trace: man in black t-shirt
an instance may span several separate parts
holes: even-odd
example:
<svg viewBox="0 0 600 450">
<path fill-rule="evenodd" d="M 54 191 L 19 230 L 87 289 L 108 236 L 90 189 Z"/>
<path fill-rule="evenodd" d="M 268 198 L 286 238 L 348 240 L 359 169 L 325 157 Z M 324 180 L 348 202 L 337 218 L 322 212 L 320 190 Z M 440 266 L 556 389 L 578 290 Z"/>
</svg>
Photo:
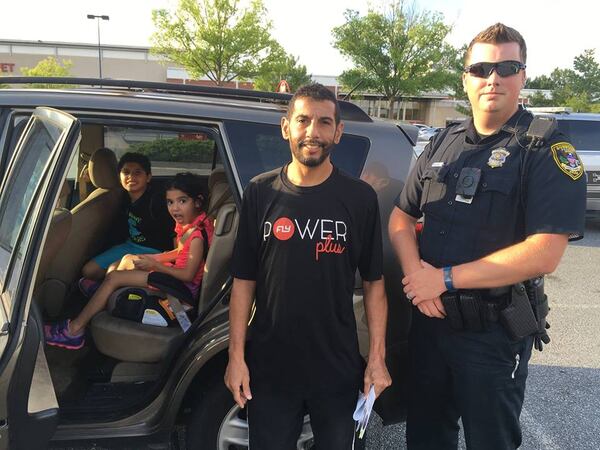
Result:
<svg viewBox="0 0 600 450">
<path fill-rule="evenodd" d="M 287 166 L 255 177 L 245 189 L 232 266 L 234 281 L 230 305 L 230 357 L 224 380 L 240 407 L 248 406 L 250 449 L 294 449 L 301 431 L 305 412 L 310 415 L 316 447 L 329 449 L 350 449 L 354 439 L 354 422 L 352 416 L 359 390 L 368 391 L 373 384 L 378 396 L 391 382 L 384 360 L 387 305 L 382 275 L 382 244 L 379 213 L 376 194 L 368 184 L 344 174 L 331 164 L 329 155 L 334 145 L 339 143 L 343 129 L 335 96 L 321 85 L 311 84 L 299 89 L 290 102 L 287 116 L 282 119 L 282 135 L 290 142 L 292 161 Z M 366 370 L 359 352 L 353 306 L 353 294 L 357 267 L 363 280 L 364 298 L 370 333 L 370 353 Z M 249 341 L 245 349 L 247 325 L 254 296 L 256 296 L 256 309 L 251 325 Z"/>
</svg>

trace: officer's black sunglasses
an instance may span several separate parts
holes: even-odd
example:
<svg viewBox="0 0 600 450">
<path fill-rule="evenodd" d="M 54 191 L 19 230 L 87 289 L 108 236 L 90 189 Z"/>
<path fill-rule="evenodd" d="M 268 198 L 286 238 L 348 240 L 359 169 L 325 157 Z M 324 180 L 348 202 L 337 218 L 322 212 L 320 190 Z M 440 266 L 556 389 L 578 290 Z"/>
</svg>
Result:
<svg viewBox="0 0 600 450">
<path fill-rule="evenodd" d="M 501 77 L 508 77 L 516 74 L 521 70 L 526 68 L 525 64 L 518 61 L 514 61 L 503 61 L 494 63 L 488 62 L 481 62 L 469 65 L 464 68 L 464 72 L 479 78 L 488 78 L 494 70 Z"/>
</svg>

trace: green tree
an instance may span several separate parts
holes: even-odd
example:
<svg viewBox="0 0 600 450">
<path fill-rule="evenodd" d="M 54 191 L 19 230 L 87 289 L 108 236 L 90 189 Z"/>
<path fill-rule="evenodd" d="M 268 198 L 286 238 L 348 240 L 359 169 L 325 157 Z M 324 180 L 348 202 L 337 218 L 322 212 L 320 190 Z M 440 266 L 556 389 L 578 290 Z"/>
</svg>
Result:
<svg viewBox="0 0 600 450">
<path fill-rule="evenodd" d="M 552 84 L 552 98 L 554 105 L 571 107 L 575 111 L 584 112 L 597 111 L 600 107 L 600 64 L 596 61 L 594 49 L 589 49 L 574 58 L 573 69 L 564 69 L 558 68 L 554 69 L 549 78 Z"/>
<path fill-rule="evenodd" d="M 595 57 L 595 50 L 591 49 L 587 49 L 582 54 L 575 57 L 573 66 L 574 66 L 575 77 L 577 85 L 576 91 L 579 93 L 585 93 L 587 96 L 590 103 L 595 103 L 600 102 L 600 65 Z"/>
<path fill-rule="evenodd" d="M 263 63 L 269 59 L 274 42 L 270 34 L 271 22 L 266 19 L 266 10 L 261 0 L 252 0 L 248 7 L 241 9 L 238 0 L 180 0 L 177 10 L 172 13 L 164 9 L 153 10 L 152 17 L 156 30 L 152 37 L 153 52 L 181 65 L 195 78 L 207 77 L 217 85 L 236 79 L 245 79 L 255 77 Z"/>
<path fill-rule="evenodd" d="M 472 111 L 465 89 L 464 89 L 462 80 L 464 71 L 466 54 L 468 45 L 464 44 L 460 49 L 454 49 L 449 58 L 452 78 L 451 87 L 454 99 L 459 100 L 464 102 L 464 104 L 456 104 L 455 109 L 462 114 L 468 116 L 472 116 Z"/>
<path fill-rule="evenodd" d="M 271 54 L 271 57 L 261 66 L 258 74 L 254 79 L 254 89 L 265 91 L 274 91 L 281 80 L 286 80 L 288 83 L 292 92 L 302 85 L 310 82 L 311 78 L 307 71 L 306 66 L 299 64 L 297 58 L 288 54 L 277 44 L 274 50 Z"/>
<path fill-rule="evenodd" d="M 455 50 L 443 42 L 451 28 L 443 23 L 440 13 L 419 11 L 414 7 L 407 7 L 403 1 L 396 0 L 386 9 L 378 10 L 370 9 L 365 16 L 360 16 L 357 11 L 349 10 L 345 12 L 346 23 L 333 29 L 334 45 L 341 53 L 352 61 L 355 67 L 342 73 L 340 79 L 345 86 L 352 87 L 361 82 L 361 87 L 380 93 L 389 100 L 389 117 L 393 117 L 393 108 L 396 101 L 403 96 L 415 95 L 428 90 L 438 90 L 452 85 L 455 75 L 448 68 L 455 55 Z"/>
<path fill-rule="evenodd" d="M 21 73 L 27 77 L 67 77 L 71 76 L 70 70 L 73 65 L 72 61 L 68 60 L 63 60 L 60 63 L 54 56 L 48 56 L 48 57 L 38 62 L 36 66 L 32 68 L 25 67 L 21 68 Z M 61 88 L 68 87 L 70 85 L 45 83 L 32 83 L 27 85 L 27 87 L 34 88 Z"/>
<path fill-rule="evenodd" d="M 529 101 L 528 105 L 532 107 L 545 107 L 554 106 L 557 104 L 553 98 L 548 98 L 541 92 L 535 92 L 529 97 Z M 537 88 L 532 88 L 535 89 Z"/>
<path fill-rule="evenodd" d="M 549 90 L 554 89 L 555 85 L 554 80 L 549 76 L 545 75 L 541 75 L 531 79 L 527 79 L 526 83 L 525 88 L 530 89 L 540 89 Z"/>
</svg>

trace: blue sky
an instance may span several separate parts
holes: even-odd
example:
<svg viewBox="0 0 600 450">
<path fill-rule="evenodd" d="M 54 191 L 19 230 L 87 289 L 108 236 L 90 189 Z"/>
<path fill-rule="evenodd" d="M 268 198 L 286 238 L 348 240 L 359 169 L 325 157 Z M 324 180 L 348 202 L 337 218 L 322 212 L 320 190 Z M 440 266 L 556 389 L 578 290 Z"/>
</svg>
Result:
<svg viewBox="0 0 600 450">
<path fill-rule="evenodd" d="M 528 75 L 533 76 L 549 72 L 556 67 L 571 67 L 573 58 L 587 48 L 596 48 L 596 58 L 600 61 L 600 34 L 597 23 L 600 12 L 600 4 L 592 0 L 506 0 L 483 2 L 479 0 L 421 0 L 416 3 L 421 9 L 434 10 L 443 14 L 445 22 L 454 27 L 448 41 L 457 47 L 469 41 L 477 32 L 494 23 L 500 21 L 516 28 L 524 35 L 528 45 Z M 101 23 L 102 42 L 126 45 L 149 45 L 149 37 L 153 30 L 151 11 L 157 8 L 174 8 L 177 2 L 173 0 L 31 0 L 10 1 L 4 0 L 2 8 L 3 21 L 0 30 L 0 38 L 34 40 L 97 43 L 96 22 L 86 19 L 87 13 L 110 15 L 110 21 Z M 311 73 L 318 75 L 337 75 L 350 65 L 331 45 L 330 29 L 343 23 L 343 11 L 348 8 L 366 12 L 369 4 L 378 5 L 379 1 L 339 0 L 306 0 L 299 2 L 276 0 L 264 0 L 274 27 L 273 34 L 287 50 L 298 57 Z"/>
</svg>

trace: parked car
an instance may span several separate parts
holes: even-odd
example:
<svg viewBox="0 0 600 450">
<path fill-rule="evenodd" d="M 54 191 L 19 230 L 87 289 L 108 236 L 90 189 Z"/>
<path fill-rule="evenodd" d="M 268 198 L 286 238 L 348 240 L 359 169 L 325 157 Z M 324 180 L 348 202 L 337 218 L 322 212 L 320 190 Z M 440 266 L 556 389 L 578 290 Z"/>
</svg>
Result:
<svg viewBox="0 0 600 450">
<path fill-rule="evenodd" d="M 435 135 L 439 130 L 439 128 L 423 125 L 418 127 L 419 129 L 418 139 L 422 141 L 429 141 L 429 139 Z"/>
<path fill-rule="evenodd" d="M 543 113 L 539 115 L 550 116 L 556 118 L 559 129 L 569 136 L 570 141 L 575 148 L 583 163 L 587 182 L 587 208 L 588 212 L 600 213 L 600 114 L 562 112 L 553 114 Z"/>
<path fill-rule="evenodd" d="M 0 259 L 0 450 L 9 447 L 30 450 L 90 441 L 101 444 L 104 439 L 139 440 L 167 448 L 177 426 L 187 426 L 188 448 L 218 450 L 247 447 L 247 425 L 244 412 L 235 405 L 223 382 L 228 346 L 228 304 L 232 281 L 228 272 L 243 189 L 254 175 L 285 164 L 290 158 L 289 145 L 281 138 L 280 121 L 291 95 L 174 84 L 110 80 L 5 78 L 2 82 L 14 86 L 30 82 L 73 85 L 73 89 L 0 89 Z M 108 245 L 116 209 L 105 202 L 119 187 L 107 182 L 101 162 L 94 160 L 95 149 L 109 147 L 118 157 L 127 151 L 144 152 L 153 162 L 153 183 L 163 183 L 179 171 L 192 171 L 203 177 L 209 189 L 208 208 L 214 212 L 216 233 L 209 250 L 196 319 L 186 334 L 177 328 L 159 328 L 113 317 L 108 311 L 98 314 L 91 323 L 86 346 L 82 350 L 70 351 L 44 345 L 43 324 L 48 320 L 72 316 L 83 300 L 75 285 L 83 263 Z M 340 168 L 371 183 L 379 195 L 384 238 L 387 242 L 387 221 L 395 197 L 405 181 L 413 155 L 414 128 L 375 121 L 352 103 L 340 102 L 345 129 L 341 143 L 333 153 L 333 162 Z M 395 384 L 377 400 L 376 409 L 387 424 L 403 420 L 405 359 L 410 307 L 402 298 L 402 276 L 389 242 L 384 248 L 385 275 L 389 306 L 387 362 Z M 355 309 L 361 351 L 365 357 L 368 347 L 361 284 L 356 282 Z M 307 419 L 297 448 L 312 448 L 312 433 Z M 84 174 L 91 158 L 90 177 L 94 185 L 90 186 Z"/>
</svg>

